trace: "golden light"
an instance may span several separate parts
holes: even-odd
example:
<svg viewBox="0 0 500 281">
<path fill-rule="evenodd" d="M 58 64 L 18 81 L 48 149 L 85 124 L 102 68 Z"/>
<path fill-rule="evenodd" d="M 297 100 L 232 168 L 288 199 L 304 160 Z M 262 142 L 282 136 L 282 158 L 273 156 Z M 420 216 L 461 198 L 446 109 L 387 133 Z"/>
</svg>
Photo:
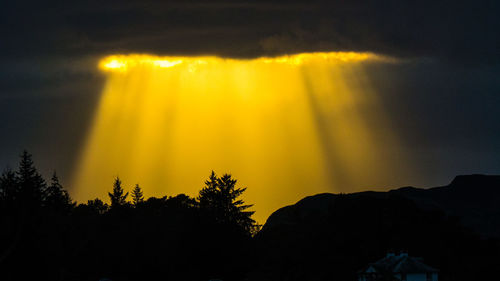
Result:
<svg viewBox="0 0 500 281">
<path fill-rule="evenodd" d="M 386 167 L 385 158 L 396 153 L 398 142 L 364 72 L 364 65 L 368 63 L 392 63 L 393 59 L 370 53 L 340 52 L 306 53 L 287 56 L 250 59 L 233 59 L 210 56 L 196 57 L 162 57 L 138 54 L 109 56 L 100 60 L 99 67 L 107 76 L 107 81 L 74 177 L 74 197 L 81 202 L 95 197 L 106 198 L 114 177 L 119 175 L 128 188 L 139 182 L 146 196 L 161 196 L 182 193 L 195 196 L 212 170 L 218 173 L 232 173 L 247 190 L 244 200 L 255 204 L 257 218 L 261 223 L 274 210 L 308 195 L 323 192 L 345 192 L 385 183 L 380 174 Z"/>
<path fill-rule="evenodd" d="M 104 58 L 99 65 L 100 69 L 104 71 L 126 71 L 129 67 L 146 66 L 154 66 L 163 68 L 175 66 L 184 62 L 190 65 L 204 64 L 209 62 L 213 63 L 228 62 L 240 62 L 244 61 L 248 62 L 285 64 L 296 65 L 300 65 L 305 63 L 318 62 L 356 62 L 369 60 L 374 61 L 394 61 L 393 59 L 369 53 L 343 52 L 332 52 L 324 53 L 319 52 L 317 53 L 305 53 L 293 55 L 276 57 L 264 57 L 256 59 L 243 60 L 231 59 L 223 59 L 216 57 L 163 57 L 147 55 L 115 55 Z"/>
</svg>

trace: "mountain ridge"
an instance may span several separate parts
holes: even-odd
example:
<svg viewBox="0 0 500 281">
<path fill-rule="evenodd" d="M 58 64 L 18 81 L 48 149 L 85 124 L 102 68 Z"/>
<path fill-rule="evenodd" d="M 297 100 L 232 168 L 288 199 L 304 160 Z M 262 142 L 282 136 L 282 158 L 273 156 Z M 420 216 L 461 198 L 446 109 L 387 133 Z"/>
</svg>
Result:
<svg viewBox="0 0 500 281">
<path fill-rule="evenodd" d="M 457 217 L 463 224 L 463 225 L 472 229 L 483 237 L 495 237 L 500 238 L 500 204 L 497 204 L 500 198 L 500 175 L 470 174 L 472 175 L 457 175 L 448 185 L 426 188 L 419 188 L 411 186 L 402 187 L 385 191 L 364 191 L 344 194 L 326 193 L 321 193 L 305 197 L 294 204 L 283 207 L 272 213 L 268 218 L 263 227 L 264 231 L 276 223 L 277 219 L 281 223 L 290 222 L 290 218 L 284 218 L 282 212 L 290 213 L 292 208 L 296 208 L 303 209 L 305 213 L 300 216 L 307 216 L 309 212 L 327 211 L 328 201 L 333 199 L 338 196 L 346 196 L 353 197 L 366 196 L 376 198 L 386 198 L 394 196 L 406 198 L 417 204 L 417 206 L 425 210 L 441 210 L 449 216 Z"/>
</svg>

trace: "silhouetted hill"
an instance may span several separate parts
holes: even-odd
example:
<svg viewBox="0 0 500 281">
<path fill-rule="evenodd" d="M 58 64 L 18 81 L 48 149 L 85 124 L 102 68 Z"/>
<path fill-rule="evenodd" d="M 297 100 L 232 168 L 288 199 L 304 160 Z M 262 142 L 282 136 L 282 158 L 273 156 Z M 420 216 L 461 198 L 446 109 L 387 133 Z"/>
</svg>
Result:
<svg viewBox="0 0 500 281">
<path fill-rule="evenodd" d="M 357 271 L 367 264 L 384 256 L 388 249 L 407 250 L 411 256 L 423 257 L 427 264 L 440 269 L 441 280 L 486 280 L 500 273 L 500 251 L 497 239 L 486 240 L 464 225 L 472 227 L 486 235 L 498 235 L 498 216 L 500 208 L 496 203 L 498 198 L 500 177 L 492 176 L 472 175 L 474 176 L 458 176 L 447 186 L 428 189 L 422 189 L 407 187 L 387 192 L 365 192 L 349 194 L 320 194 L 304 198 L 295 204 L 280 209 L 271 215 L 256 239 L 258 255 L 258 264 L 249 275 L 249 280 L 355 280 Z"/>
<path fill-rule="evenodd" d="M 440 210 L 449 216 L 457 217 L 463 225 L 471 228 L 484 237 L 495 237 L 500 238 L 500 176 L 494 175 L 461 175 L 456 177 L 449 185 L 424 189 L 412 187 L 404 187 L 386 192 L 381 192 L 369 191 L 356 193 L 346 194 L 346 196 L 354 197 L 365 196 L 383 199 L 384 198 L 399 196 L 412 200 L 421 208 L 427 210 Z M 299 217 L 308 217 L 320 213 L 326 213 L 328 203 L 339 195 L 325 193 L 304 198 L 294 205 L 281 208 L 270 216 L 263 229 L 279 223 L 290 223 L 291 217 L 287 215 L 294 210 L 300 209 Z"/>
<path fill-rule="evenodd" d="M 441 209 L 449 215 L 459 217 L 462 223 L 466 226 L 470 227 L 480 234 L 485 237 L 495 237 L 500 238 L 500 176 L 484 175 L 463 175 L 457 177 L 447 186 L 426 189 L 410 188 L 408 187 L 390 191 L 389 193 L 398 194 L 413 200 L 422 208 L 428 209 L 433 208 Z"/>
</svg>

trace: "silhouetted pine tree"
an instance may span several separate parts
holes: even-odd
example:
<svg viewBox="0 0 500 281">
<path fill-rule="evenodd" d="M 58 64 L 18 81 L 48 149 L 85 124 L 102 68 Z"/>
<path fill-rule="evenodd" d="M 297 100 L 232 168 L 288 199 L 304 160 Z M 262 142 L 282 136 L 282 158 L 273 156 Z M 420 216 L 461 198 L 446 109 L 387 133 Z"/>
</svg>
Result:
<svg viewBox="0 0 500 281">
<path fill-rule="evenodd" d="M 247 188 L 236 188 L 236 184 L 237 180 L 232 178 L 230 174 L 225 174 L 221 177 L 217 177 L 213 170 L 209 178 L 205 183 L 205 187 L 199 192 L 198 200 L 201 208 L 205 209 L 214 215 L 216 220 L 223 223 L 234 223 L 250 234 L 254 234 L 258 229 L 256 222 L 250 217 L 255 213 L 252 211 L 244 211 L 253 206 L 254 205 L 245 205 L 243 200 L 238 199 Z"/>
<path fill-rule="evenodd" d="M 7 202 L 13 202 L 16 198 L 19 191 L 18 188 L 18 181 L 16 175 L 16 173 L 10 169 L 6 169 L 2 174 L 0 177 L 0 201 Z"/>
<path fill-rule="evenodd" d="M 27 205 L 35 208 L 41 206 L 43 200 L 45 196 L 44 192 L 46 187 L 46 182 L 38 172 L 35 167 L 32 159 L 32 155 L 25 150 L 21 155 L 21 159 L 17 173 L 19 186 L 19 196 L 23 203 Z"/>
<path fill-rule="evenodd" d="M 131 195 L 132 197 L 132 201 L 133 205 L 137 207 L 140 204 L 144 202 L 143 192 L 138 184 L 136 184 L 133 190 Z"/>
<path fill-rule="evenodd" d="M 44 203 L 47 207 L 53 210 L 60 212 L 68 212 L 75 206 L 71 199 L 67 191 L 63 189 L 62 185 L 60 184 L 59 180 L 55 171 L 54 171 L 53 175 L 51 179 L 51 184 L 47 187 L 46 191 L 46 195 Z"/>
<path fill-rule="evenodd" d="M 120 207 L 118 206 L 123 206 L 127 203 L 126 201 L 127 195 L 128 197 L 128 192 L 124 193 L 124 191 L 121 185 L 122 184 L 120 179 L 118 178 L 120 177 L 116 177 L 112 193 L 108 193 L 111 203 L 111 208 Z"/>
</svg>

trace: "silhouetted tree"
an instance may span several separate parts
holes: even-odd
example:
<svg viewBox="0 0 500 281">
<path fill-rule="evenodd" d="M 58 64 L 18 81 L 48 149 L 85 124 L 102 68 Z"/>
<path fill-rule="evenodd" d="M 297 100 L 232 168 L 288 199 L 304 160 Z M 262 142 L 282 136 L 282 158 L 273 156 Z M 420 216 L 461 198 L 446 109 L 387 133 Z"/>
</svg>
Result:
<svg viewBox="0 0 500 281">
<path fill-rule="evenodd" d="M 113 188 L 113 191 L 110 193 L 108 193 L 111 203 L 111 208 L 113 208 L 125 205 L 127 203 L 126 201 L 127 195 L 128 197 L 128 192 L 124 193 L 124 191 L 121 185 L 122 183 L 118 176 L 116 177 Z"/>
<path fill-rule="evenodd" d="M 97 198 L 93 200 L 88 200 L 87 205 L 87 207 L 93 212 L 99 214 L 103 214 L 109 210 L 109 205 L 105 203 L 101 200 Z"/>
<path fill-rule="evenodd" d="M 179 194 L 173 197 L 171 196 L 166 200 L 167 204 L 182 207 L 189 208 L 193 208 L 198 206 L 198 201 L 197 203 L 196 199 L 190 197 L 184 194 Z"/>
<path fill-rule="evenodd" d="M 2 174 L 0 177 L 0 201 L 7 201 L 11 202 L 15 200 L 18 192 L 18 181 L 15 172 L 10 169 L 6 169 Z"/>
<path fill-rule="evenodd" d="M 46 187 L 45 181 L 35 168 L 32 158 L 32 155 L 25 150 L 22 154 L 18 172 L 17 172 L 19 187 L 19 196 L 22 201 L 28 206 L 32 207 L 36 207 L 41 206 L 42 201 L 45 196 L 44 192 Z"/>
<path fill-rule="evenodd" d="M 231 174 L 225 174 L 221 177 L 217 177 L 213 170 L 209 178 L 205 183 L 205 187 L 199 192 L 198 200 L 201 208 L 205 209 L 213 215 L 217 221 L 224 223 L 234 223 L 250 234 L 254 234 L 258 229 L 256 222 L 250 217 L 255 213 L 252 211 L 244 211 L 253 206 L 254 205 L 245 205 L 244 201 L 239 198 L 246 189 L 247 188 L 236 188 L 237 180 L 232 178 Z"/>
<path fill-rule="evenodd" d="M 144 202 L 144 198 L 143 193 L 139 185 L 137 184 L 136 184 L 133 190 L 131 195 L 132 199 L 132 202 L 134 206 L 138 206 L 140 204 Z"/>
<path fill-rule="evenodd" d="M 74 205 L 67 191 L 63 189 L 62 185 L 60 183 L 57 175 L 55 170 L 51 179 L 51 184 L 47 187 L 45 200 L 44 202 L 47 207 L 53 210 L 60 212 L 69 212 Z"/>
</svg>

